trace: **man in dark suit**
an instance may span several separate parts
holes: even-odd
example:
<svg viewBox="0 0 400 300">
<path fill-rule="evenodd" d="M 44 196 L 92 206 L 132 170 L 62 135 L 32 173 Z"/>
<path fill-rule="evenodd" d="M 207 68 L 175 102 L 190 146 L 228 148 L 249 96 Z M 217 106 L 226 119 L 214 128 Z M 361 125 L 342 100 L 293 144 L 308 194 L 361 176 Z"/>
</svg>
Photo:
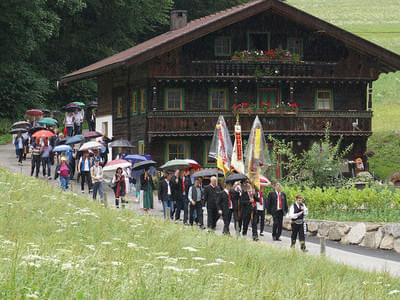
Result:
<svg viewBox="0 0 400 300">
<path fill-rule="evenodd" d="M 182 210 L 184 210 L 184 200 L 185 188 L 184 181 L 179 170 L 177 170 L 172 178 L 172 189 L 173 189 L 172 193 L 172 197 L 174 202 L 175 208 L 175 221 L 177 222 L 180 218 L 181 209 Z M 186 220 L 188 219 L 184 220 L 184 223 L 188 221 Z M 185 218 L 185 213 L 184 216 Z M 186 217 L 187 219 L 187 214 Z"/>
<path fill-rule="evenodd" d="M 229 226 L 231 221 L 233 209 L 233 201 L 231 191 L 231 186 L 232 186 L 230 182 L 226 182 L 225 187 L 225 189 L 221 192 L 220 192 L 218 197 L 217 204 L 218 214 L 223 217 L 224 226 L 223 229 L 222 233 L 225 234 L 229 235 L 230 234 L 229 230 Z"/>
<path fill-rule="evenodd" d="M 158 196 L 159 202 L 161 202 L 163 206 L 164 218 L 167 218 L 166 213 L 167 215 L 167 207 L 171 208 L 170 209 L 170 218 L 173 219 L 173 210 L 174 206 L 172 198 L 171 178 L 171 174 L 167 172 L 166 176 L 161 178 L 159 182 Z"/>
<path fill-rule="evenodd" d="M 242 235 L 245 236 L 247 235 L 248 226 L 250 222 L 252 209 L 252 203 L 254 203 L 254 197 L 250 183 L 248 183 L 244 186 L 244 190 L 241 196 L 240 205 L 241 214 L 242 220 Z"/>
<path fill-rule="evenodd" d="M 217 208 L 217 203 L 218 195 L 220 191 L 219 187 L 217 185 L 217 180 L 215 176 L 213 176 L 209 185 L 205 187 L 204 192 L 204 201 L 206 205 L 207 209 L 207 227 L 212 230 L 215 230 L 218 217 Z"/>
<path fill-rule="evenodd" d="M 275 186 L 275 191 L 269 193 L 268 198 L 268 204 L 267 213 L 272 215 L 273 219 L 273 225 L 272 236 L 273 240 L 277 241 L 281 241 L 280 236 L 281 236 L 283 220 L 283 215 L 288 212 L 287 199 L 285 193 L 281 192 L 282 186 L 277 182 Z"/>
</svg>

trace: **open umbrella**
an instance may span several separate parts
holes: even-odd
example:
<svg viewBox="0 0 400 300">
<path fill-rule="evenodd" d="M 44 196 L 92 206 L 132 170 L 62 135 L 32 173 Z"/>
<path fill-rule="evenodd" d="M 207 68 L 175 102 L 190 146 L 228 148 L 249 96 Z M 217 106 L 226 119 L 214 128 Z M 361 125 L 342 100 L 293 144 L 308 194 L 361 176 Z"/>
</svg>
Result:
<svg viewBox="0 0 400 300">
<path fill-rule="evenodd" d="M 127 140 L 119 139 L 121 140 L 117 140 L 112 142 L 107 145 L 110 147 L 114 147 L 129 148 L 133 148 L 134 146 Z"/>
<path fill-rule="evenodd" d="M 85 151 L 91 149 L 97 149 L 103 146 L 101 143 L 94 141 L 89 141 L 91 142 L 84 143 L 79 150 L 80 151 Z"/>
<path fill-rule="evenodd" d="M 240 181 L 248 179 L 248 177 L 246 175 L 242 174 L 232 174 L 230 175 L 226 178 L 226 182 L 231 182 Z"/>
<path fill-rule="evenodd" d="M 76 104 L 82 107 L 86 106 L 85 105 L 85 103 L 79 101 L 75 101 L 71 103 Z"/>
<path fill-rule="evenodd" d="M 160 169 L 167 170 L 172 170 L 183 169 L 189 167 L 190 167 L 190 165 L 186 160 L 180 159 L 175 159 L 169 161 L 160 167 Z"/>
<path fill-rule="evenodd" d="M 196 161 L 192 159 L 185 159 L 186 162 L 190 164 L 190 168 L 199 169 L 201 167 L 200 164 Z"/>
<path fill-rule="evenodd" d="M 123 158 L 128 161 L 129 161 L 133 164 L 137 161 L 143 161 L 148 160 L 144 155 L 132 154 L 128 155 L 127 155 Z"/>
<path fill-rule="evenodd" d="M 96 131 L 88 131 L 90 132 L 85 132 L 83 135 L 84 138 L 86 139 L 90 139 L 99 137 L 103 136 L 103 134 Z"/>
<path fill-rule="evenodd" d="M 28 125 L 29 125 L 31 124 L 25 121 L 17 121 L 19 122 L 15 122 L 12 126 L 12 128 L 17 128 L 24 127 Z"/>
<path fill-rule="evenodd" d="M 260 175 L 260 185 L 263 186 L 267 186 L 271 185 L 270 179 L 269 181 L 268 178 L 262 175 Z"/>
<path fill-rule="evenodd" d="M 49 126 L 56 126 L 58 123 L 59 122 L 55 119 L 48 117 L 43 117 L 45 118 L 41 118 L 38 122 L 39 124 Z"/>
<path fill-rule="evenodd" d="M 39 138 L 49 138 L 55 135 L 52 131 L 46 130 L 40 130 L 36 132 L 32 135 L 32 137 Z"/>
<path fill-rule="evenodd" d="M 104 166 L 103 171 L 111 171 L 115 170 L 119 168 L 123 168 L 130 167 L 131 165 L 131 163 L 123 159 L 117 159 L 119 160 L 114 160 L 109 162 Z"/>
<path fill-rule="evenodd" d="M 61 152 L 70 151 L 73 149 L 68 145 L 58 145 L 60 146 L 56 146 L 53 150 L 53 152 Z"/>
<path fill-rule="evenodd" d="M 66 140 L 65 144 L 67 145 L 76 144 L 84 140 L 83 136 L 81 135 L 76 135 Z"/>
<path fill-rule="evenodd" d="M 215 169 L 203 169 L 205 170 L 198 171 L 193 174 L 193 177 L 207 177 L 216 176 L 217 172 L 217 170 Z M 218 175 L 222 175 L 223 177 L 224 173 L 220 170 L 218 170 Z"/>
<path fill-rule="evenodd" d="M 24 113 L 27 115 L 32 116 L 39 116 L 43 115 L 43 112 L 41 110 L 35 109 L 30 109 L 32 110 L 28 110 Z"/>
<path fill-rule="evenodd" d="M 156 162 L 152 160 L 146 160 L 144 161 L 140 161 L 135 163 L 133 167 L 133 171 L 134 170 L 146 169 L 152 166 L 155 166 Z"/>
<path fill-rule="evenodd" d="M 23 128 L 15 128 L 13 129 L 12 129 L 8 132 L 11 134 L 15 134 L 19 132 L 23 133 L 27 132 L 27 130 Z"/>
<path fill-rule="evenodd" d="M 80 105 L 74 103 L 70 103 L 66 105 L 62 108 L 66 111 L 74 111 L 76 109 L 80 110 L 82 109 Z"/>
<path fill-rule="evenodd" d="M 92 101 L 94 102 L 90 102 L 87 106 L 89 108 L 94 108 L 98 107 L 98 102 Z"/>
<path fill-rule="evenodd" d="M 43 130 L 47 130 L 45 127 L 41 126 L 38 126 L 30 128 L 28 132 L 31 134 L 33 134 L 38 131 Z"/>
</svg>

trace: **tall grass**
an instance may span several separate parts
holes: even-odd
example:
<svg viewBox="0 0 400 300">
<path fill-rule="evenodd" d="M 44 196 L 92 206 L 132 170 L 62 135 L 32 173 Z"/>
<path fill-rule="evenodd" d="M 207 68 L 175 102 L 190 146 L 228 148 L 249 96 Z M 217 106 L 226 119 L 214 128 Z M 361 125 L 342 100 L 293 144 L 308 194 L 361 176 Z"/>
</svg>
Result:
<svg viewBox="0 0 400 300">
<path fill-rule="evenodd" d="M 219 236 L 202 231 L 178 225 L 153 217 L 138 216 L 131 211 L 105 209 L 99 205 L 71 193 L 63 193 L 41 181 L 12 174 L 0 168 L 0 299 L 34 298 L 45 299 L 361 299 L 381 299 L 394 290 L 400 290 L 400 280 L 392 278 L 385 274 L 363 272 L 319 258 L 304 255 L 296 251 L 278 251 L 262 244 L 251 243 L 245 240 Z"/>
</svg>

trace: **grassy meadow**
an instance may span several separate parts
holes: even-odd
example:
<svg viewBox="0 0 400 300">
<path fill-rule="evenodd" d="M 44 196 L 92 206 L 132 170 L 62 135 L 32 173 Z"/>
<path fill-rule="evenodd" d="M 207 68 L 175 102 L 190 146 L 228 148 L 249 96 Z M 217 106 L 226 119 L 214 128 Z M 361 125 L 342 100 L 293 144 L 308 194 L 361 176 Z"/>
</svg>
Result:
<svg viewBox="0 0 400 300">
<path fill-rule="evenodd" d="M 338 26 L 388 49 L 400 55 L 400 2 L 397 0 L 384 0 L 380 1 L 366 0 L 311 0 L 288 0 L 288 3 L 306 11 Z M 370 168 L 374 175 L 382 179 L 384 179 L 393 172 L 400 171 L 400 153 L 398 146 L 400 143 L 400 135 L 392 133 L 395 130 L 400 130 L 400 72 L 384 74 L 380 76 L 379 80 L 374 83 L 373 100 L 373 109 L 374 113 L 373 122 L 373 135 L 369 140 L 368 149 L 373 151 L 377 154 L 370 161 Z"/>
<path fill-rule="evenodd" d="M 381 274 L 364 272 L 330 262 L 326 259 L 304 255 L 299 251 L 279 251 L 262 244 L 220 236 L 175 224 L 155 217 L 138 216 L 133 211 L 106 209 L 98 204 L 71 193 L 63 193 L 42 181 L 12 174 L 0 168 L 0 299 L 7 299 L 168 299 L 357 299 L 377 299 L 391 295 L 400 289 L 400 280 Z"/>
</svg>

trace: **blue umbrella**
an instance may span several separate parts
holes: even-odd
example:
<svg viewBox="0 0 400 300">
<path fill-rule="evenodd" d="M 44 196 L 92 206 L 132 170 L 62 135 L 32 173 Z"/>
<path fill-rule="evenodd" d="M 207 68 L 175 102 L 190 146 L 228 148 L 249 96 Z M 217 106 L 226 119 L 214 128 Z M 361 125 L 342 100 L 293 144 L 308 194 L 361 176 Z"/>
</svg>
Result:
<svg viewBox="0 0 400 300">
<path fill-rule="evenodd" d="M 129 154 L 124 157 L 124 159 L 130 161 L 133 166 L 135 162 L 138 161 L 142 161 L 149 160 L 143 155 L 133 154 Z"/>
<path fill-rule="evenodd" d="M 84 140 L 83 136 L 81 135 L 76 135 L 72 137 L 67 140 L 65 144 L 68 145 L 72 144 L 76 144 Z"/>
<path fill-rule="evenodd" d="M 58 145 L 60 146 L 56 146 L 53 150 L 53 152 L 63 152 L 72 150 L 72 148 L 68 145 Z"/>
</svg>

